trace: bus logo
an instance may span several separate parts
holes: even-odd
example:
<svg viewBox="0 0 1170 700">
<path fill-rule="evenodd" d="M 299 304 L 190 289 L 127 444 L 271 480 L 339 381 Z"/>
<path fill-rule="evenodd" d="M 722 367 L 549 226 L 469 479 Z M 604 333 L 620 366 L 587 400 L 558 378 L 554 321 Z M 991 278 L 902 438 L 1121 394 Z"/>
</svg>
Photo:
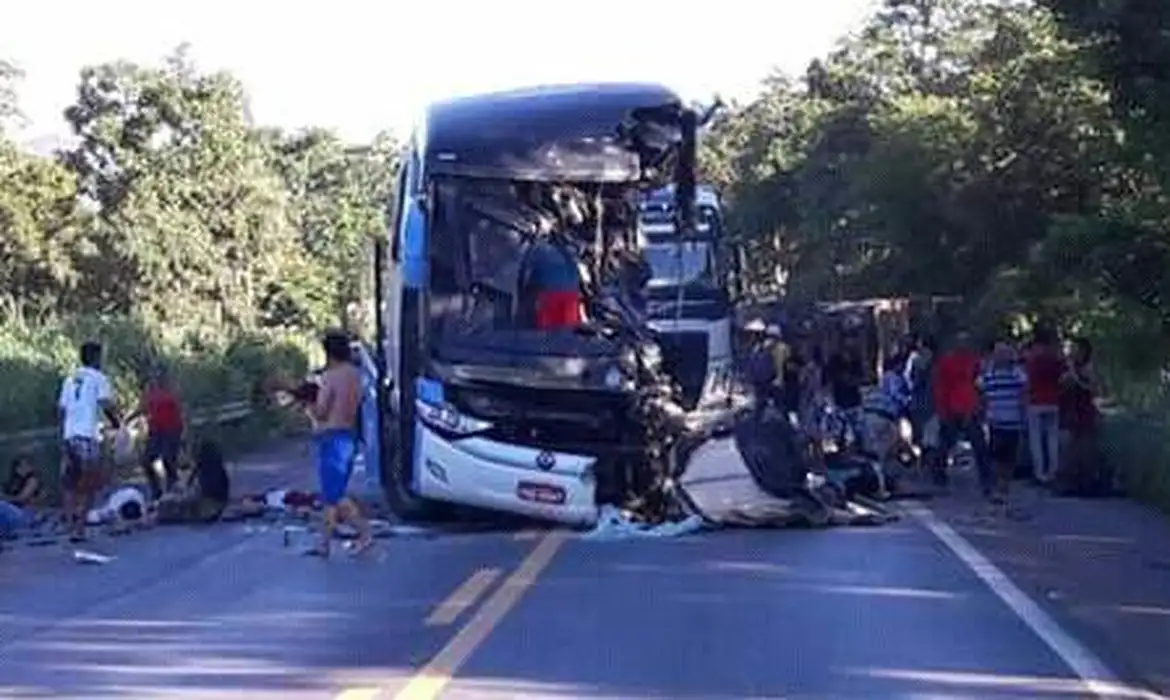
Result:
<svg viewBox="0 0 1170 700">
<path fill-rule="evenodd" d="M 544 451 L 538 454 L 535 461 L 536 466 L 542 470 L 547 471 L 551 470 L 556 464 L 556 457 L 552 452 Z"/>
</svg>

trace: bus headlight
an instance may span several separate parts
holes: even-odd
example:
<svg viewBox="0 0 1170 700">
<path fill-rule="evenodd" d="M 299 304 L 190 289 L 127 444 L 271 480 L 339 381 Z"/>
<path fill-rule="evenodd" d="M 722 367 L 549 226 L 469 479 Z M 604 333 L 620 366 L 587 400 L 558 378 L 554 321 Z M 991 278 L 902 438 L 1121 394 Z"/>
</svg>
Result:
<svg viewBox="0 0 1170 700">
<path fill-rule="evenodd" d="M 606 371 L 603 379 L 605 387 L 612 390 L 616 390 L 623 387 L 625 378 L 623 373 L 618 366 L 612 366 Z"/>
<path fill-rule="evenodd" d="M 488 430 L 493 426 L 491 422 L 476 418 L 462 413 L 449 404 L 431 404 L 418 400 L 416 403 L 417 415 L 422 422 L 429 427 L 445 433 L 460 437 L 465 437 Z"/>
</svg>

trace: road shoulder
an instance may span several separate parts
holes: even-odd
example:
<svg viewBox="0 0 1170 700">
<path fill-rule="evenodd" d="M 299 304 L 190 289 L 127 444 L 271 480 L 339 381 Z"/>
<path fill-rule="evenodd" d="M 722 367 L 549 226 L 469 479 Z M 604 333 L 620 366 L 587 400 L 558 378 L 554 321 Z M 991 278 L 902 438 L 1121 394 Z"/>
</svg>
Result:
<svg viewBox="0 0 1170 700">
<path fill-rule="evenodd" d="M 1170 594 L 1170 524 L 1159 513 L 1123 499 L 1089 500 L 1052 497 L 1029 489 L 1019 493 L 1030 517 L 1020 519 L 990 515 L 986 508 L 965 497 L 939 499 L 929 504 L 931 511 L 969 541 L 1031 597 L 1050 611 L 1062 624 L 1096 651 L 1122 678 L 1170 695 Z"/>
</svg>

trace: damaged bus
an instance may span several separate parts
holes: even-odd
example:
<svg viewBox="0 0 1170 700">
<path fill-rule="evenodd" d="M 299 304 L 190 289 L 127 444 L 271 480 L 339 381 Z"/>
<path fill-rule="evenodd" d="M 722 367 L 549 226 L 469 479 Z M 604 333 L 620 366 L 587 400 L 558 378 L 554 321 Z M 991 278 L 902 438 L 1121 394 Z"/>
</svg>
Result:
<svg viewBox="0 0 1170 700">
<path fill-rule="evenodd" d="M 646 194 L 672 184 L 672 227 L 684 240 L 695 237 L 695 132 L 704 119 L 665 87 L 637 83 L 540 88 L 457 99 L 432 105 L 413 135 L 399 170 L 388 236 L 376 252 L 380 443 L 388 448 L 378 451 L 383 487 L 392 508 L 406 518 L 429 518 L 461 506 L 580 525 L 592 524 L 602 504 L 662 513 L 677 465 L 677 447 L 689 429 L 685 353 L 663 351 L 653 326 L 653 280 L 663 278 L 641 251 L 640 216 Z"/>
<path fill-rule="evenodd" d="M 734 258 L 727 254 L 719 195 L 713 187 L 699 184 L 695 194 L 694 229 L 688 232 L 679 232 L 676 225 L 676 190 L 672 185 L 650 193 L 641 205 L 642 252 L 651 272 L 647 286 L 650 326 L 658 332 L 659 341 L 678 382 L 684 407 L 691 413 L 693 423 L 721 432 L 728 428 L 736 413 L 736 393 L 733 386 L 733 302 L 728 284 L 737 277 L 733 268 Z"/>
</svg>

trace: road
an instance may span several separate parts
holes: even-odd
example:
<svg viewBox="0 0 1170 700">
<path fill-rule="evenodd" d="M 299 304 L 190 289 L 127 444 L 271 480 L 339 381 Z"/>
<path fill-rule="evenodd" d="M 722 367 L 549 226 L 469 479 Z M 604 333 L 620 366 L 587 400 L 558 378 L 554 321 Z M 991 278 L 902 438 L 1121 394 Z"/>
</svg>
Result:
<svg viewBox="0 0 1170 700">
<path fill-rule="evenodd" d="M 590 542 L 565 532 L 494 533 L 384 539 L 366 559 L 311 560 L 284 546 L 279 529 L 236 524 L 199 530 L 161 529 L 102 544 L 116 559 L 104 565 L 78 566 L 63 548 L 28 549 L 0 555 L 0 698 L 257 698 L 345 700 L 449 698 L 676 698 L 1002 698 L 1147 696 L 1085 685 L 1077 673 L 1108 673 L 1095 658 L 941 522 L 927 515 L 882 528 L 814 531 L 722 531 L 665 540 Z"/>
</svg>

